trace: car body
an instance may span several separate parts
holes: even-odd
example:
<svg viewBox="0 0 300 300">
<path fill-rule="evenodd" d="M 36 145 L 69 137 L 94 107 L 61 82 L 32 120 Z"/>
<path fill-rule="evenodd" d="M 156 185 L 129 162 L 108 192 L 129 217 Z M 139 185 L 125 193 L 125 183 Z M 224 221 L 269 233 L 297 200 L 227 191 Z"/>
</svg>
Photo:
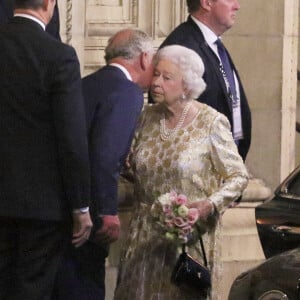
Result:
<svg viewBox="0 0 300 300">
<path fill-rule="evenodd" d="M 259 236 L 264 253 L 267 259 L 263 263 L 256 267 L 243 273 L 236 278 L 231 287 L 228 300 L 300 300 L 300 165 L 278 186 L 273 197 L 261 205 L 257 206 L 255 210 L 256 222 Z"/>
</svg>

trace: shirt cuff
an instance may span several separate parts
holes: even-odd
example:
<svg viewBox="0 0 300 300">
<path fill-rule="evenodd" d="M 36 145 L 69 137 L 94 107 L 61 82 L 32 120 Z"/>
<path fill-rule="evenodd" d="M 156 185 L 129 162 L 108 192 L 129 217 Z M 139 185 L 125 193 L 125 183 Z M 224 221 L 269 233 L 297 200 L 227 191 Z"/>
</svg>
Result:
<svg viewBox="0 0 300 300">
<path fill-rule="evenodd" d="M 83 207 L 85 208 L 73 209 L 73 213 L 77 214 L 82 213 L 82 214 L 85 213 L 89 212 L 89 207 Z"/>
</svg>

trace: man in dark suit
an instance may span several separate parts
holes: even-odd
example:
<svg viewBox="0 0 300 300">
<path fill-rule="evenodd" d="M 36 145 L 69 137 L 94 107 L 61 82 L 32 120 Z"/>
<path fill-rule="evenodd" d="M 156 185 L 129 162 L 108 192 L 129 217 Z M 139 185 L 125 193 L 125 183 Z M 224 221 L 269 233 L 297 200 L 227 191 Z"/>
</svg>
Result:
<svg viewBox="0 0 300 300">
<path fill-rule="evenodd" d="M 224 32 L 231 28 L 234 23 L 237 10 L 240 8 L 238 0 L 187 0 L 188 9 L 190 14 L 186 22 L 179 25 L 166 39 L 160 47 L 173 44 L 178 44 L 190 48 L 199 54 L 204 62 L 205 68 L 204 79 L 207 85 L 205 92 L 199 97 L 199 101 L 206 103 L 225 115 L 230 121 L 234 138 L 241 156 L 245 161 L 251 142 L 251 113 L 243 87 L 240 78 L 227 50 L 223 48 L 229 61 L 229 67 L 234 84 L 230 85 L 229 75 L 224 70 L 223 62 L 220 56 L 216 42 Z"/>
<path fill-rule="evenodd" d="M 64 263 L 57 279 L 58 289 L 53 299 L 92 300 L 100 300 L 105 298 L 105 259 L 108 255 L 108 245 L 118 239 L 120 223 L 117 215 L 118 197 L 118 184 L 119 174 L 129 151 L 137 120 L 143 106 L 143 90 L 148 89 L 153 74 L 152 59 L 154 50 L 151 39 L 142 31 L 127 29 L 117 33 L 110 39 L 105 51 L 106 66 L 83 79 L 83 90 L 86 106 L 91 172 L 91 213 L 96 229 L 90 241 L 80 248 L 71 250 Z"/>
<path fill-rule="evenodd" d="M 60 28 L 59 15 L 58 4 L 56 3 L 54 10 L 53 15 L 50 21 L 47 25 L 46 28 L 46 32 L 47 32 L 54 37 L 59 40 L 61 40 L 60 33 Z M 0 25 L 3 24 L 7 23 L 13 16 L 13 12 L 14 2 L 16 0 L 0 0 Z"/>
<path fill-rule="evenodd" d="M 12 0 L 1 0 L 0 3 L 0 24 L 4 24 L 8 22 L 13 16 L 13 4 Z"/>
<path fill-rule="evenodd" d="M 89 238 L 92 224 L 88 210 L 90 194 L 90 177 L 86 126 L 79 65 L 79 61 L 73 48 L 58 41 L 45 32 L 45 26 L 51 20 L 56 0 L 16 0 L 15 5 L 14 18 L 6 24 L 0 27 L 0 141 L 0 299 L 11 300 L 21 299 L 32 300 L 50 299 L 56 273 L 67 242 L 72 239 L 73 246 L 79 247 Z"/>
</svg>

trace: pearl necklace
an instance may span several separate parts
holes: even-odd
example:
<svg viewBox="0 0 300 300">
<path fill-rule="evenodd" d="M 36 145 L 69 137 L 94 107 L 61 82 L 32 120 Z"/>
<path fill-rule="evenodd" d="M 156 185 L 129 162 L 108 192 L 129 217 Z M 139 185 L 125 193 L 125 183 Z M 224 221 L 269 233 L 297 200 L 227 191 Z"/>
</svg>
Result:
<svg viewBox="0 0 300 300">
<path fill-rule="evenodd" d="M 175 135 L 182 126 L 191 107 L 193 102 L 191 100 L 190 102 L 186 104 L 182 112 L 178 122 L 174 128 L 172 129 L 170 129 L 166 128 L 166 124 L 165 115 L 163 112 L 163 116 L 161 120 L 160 121 L 160 136 L 163 141 L 165 141 L 169 139 Z"/>
</svg>

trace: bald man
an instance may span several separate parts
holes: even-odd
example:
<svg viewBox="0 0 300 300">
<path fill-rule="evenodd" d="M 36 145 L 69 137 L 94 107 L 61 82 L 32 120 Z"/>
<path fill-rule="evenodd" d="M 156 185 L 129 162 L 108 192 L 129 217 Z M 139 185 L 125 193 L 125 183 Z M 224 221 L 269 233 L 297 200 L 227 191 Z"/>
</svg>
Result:
<svg viewBox="0 0 300 300">
<path fill-rule="evenodd" d="M 91 171 L 91 209 L 92 219 L 95 226 L 93 236 L 88 243 L 77 249 L 71 248 L 63 263 L 61 271 L 57 279 L 57 289 L 53 299 L 92 300 L 103 300 L 105 296 L 105 260 L 108 255 L 109 244 L 118 239 L 120 231 L 120 222 L 117 214 L 118 200 L 118 184 L 119 174 L 130 148 L 136 124 L 144 102 L 143 93 L 149 87 L 153 74 L 152 60 L 154 52 L 152 41 L 145 33 L 139 30 L 126 29 L 116 33 L 109 41 L 105 51 L 105 58 L 107 65 L 99 70 L 83 79 L 83 91 L 86 107 L 86 114 L 88 134 Z"/>
</svg>

